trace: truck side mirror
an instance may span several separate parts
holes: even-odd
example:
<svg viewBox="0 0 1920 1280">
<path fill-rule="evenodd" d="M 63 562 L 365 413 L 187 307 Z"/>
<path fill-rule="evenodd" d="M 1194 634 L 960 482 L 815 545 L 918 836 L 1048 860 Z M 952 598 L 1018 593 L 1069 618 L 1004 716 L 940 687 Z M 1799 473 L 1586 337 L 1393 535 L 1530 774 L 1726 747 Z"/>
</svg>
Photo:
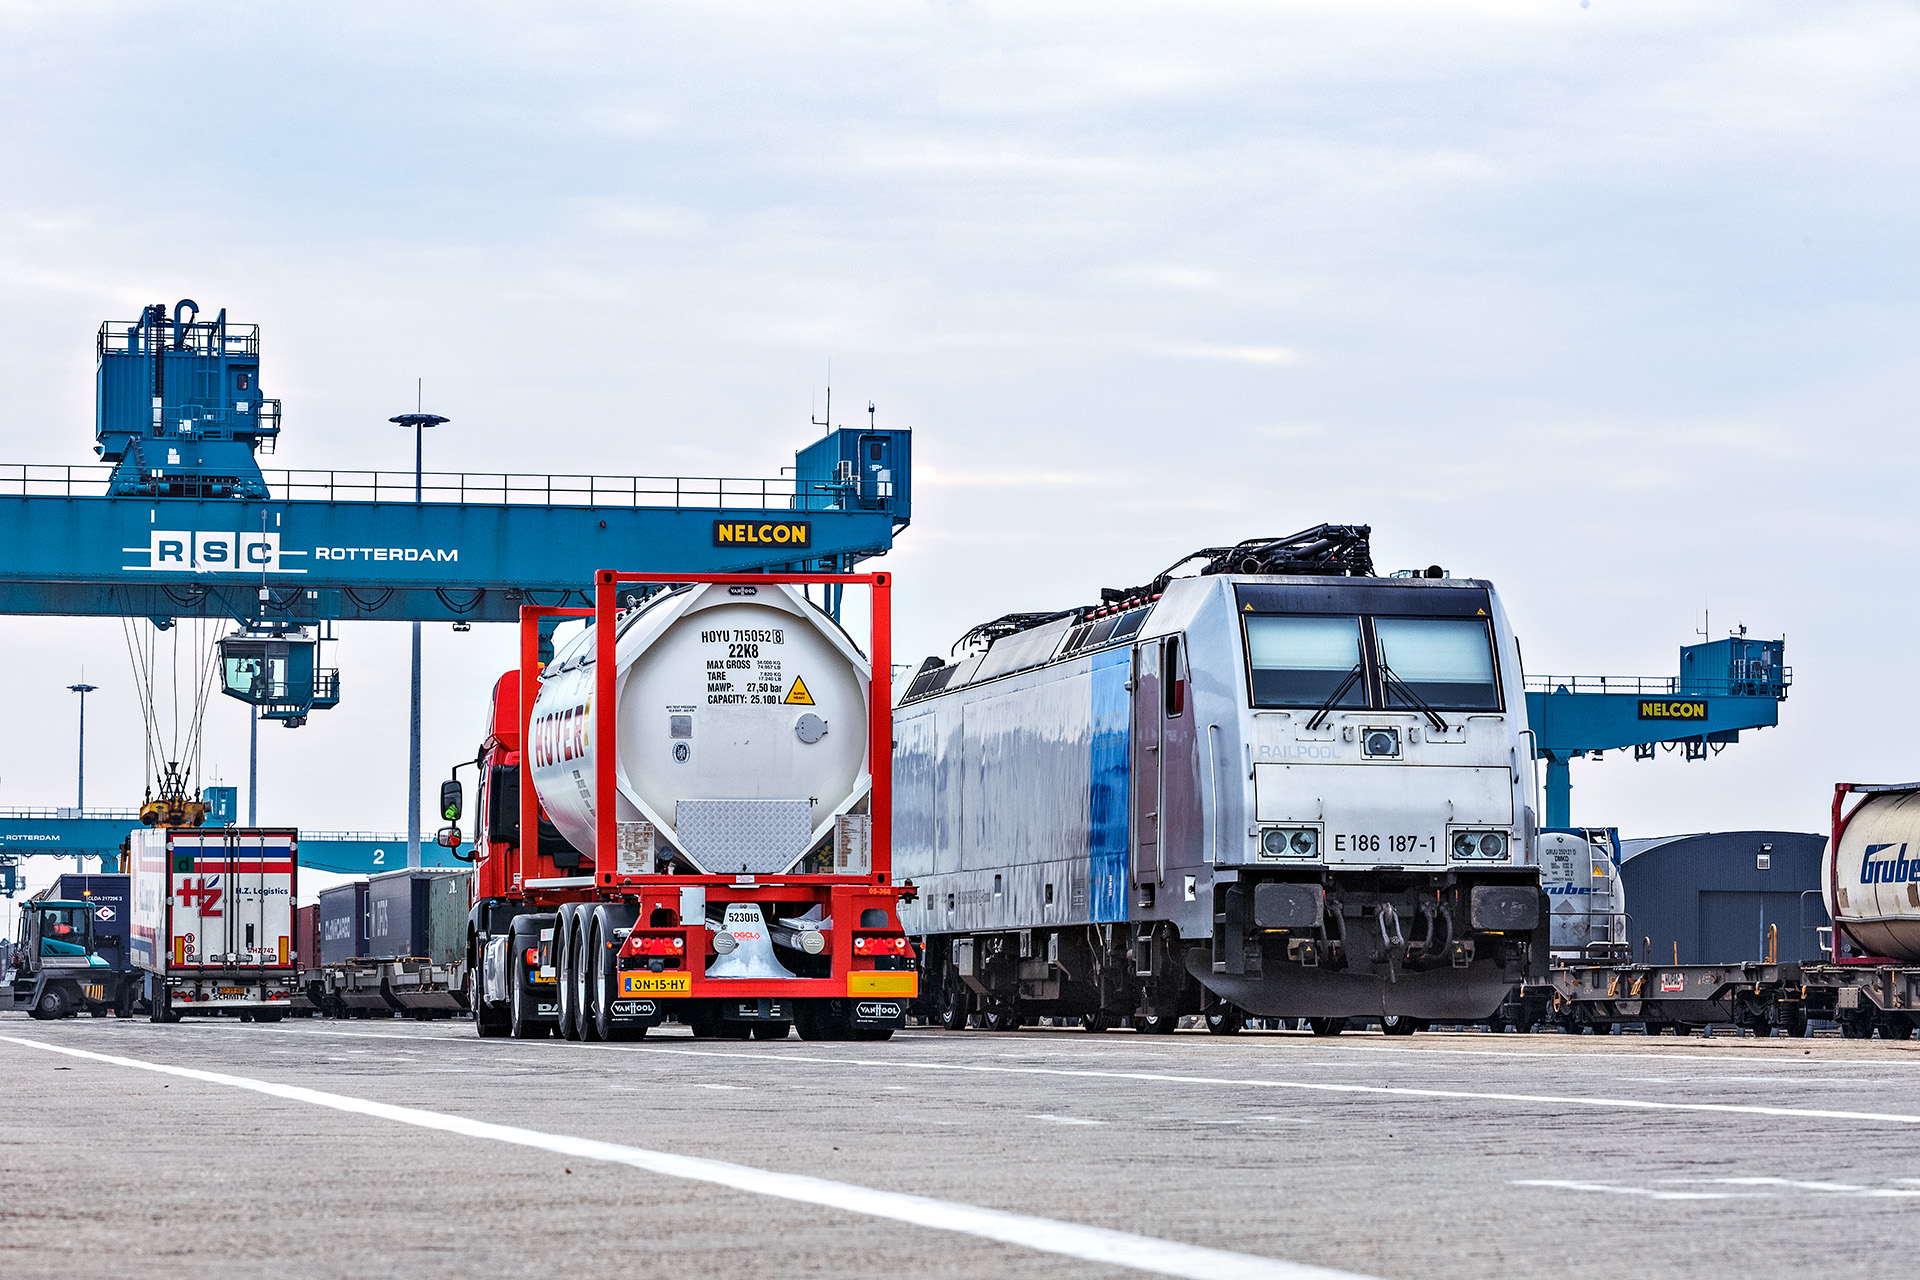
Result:
<svg viewBox="0 0 1920 1280">
<path fill-rule="evenodd" d="M 463 812 L 463 785 L 457 778 L 447 780 L 442 783 L 440 791 L 440 808 L 443 819 L 450 823 L 458 822 Z"/>
</svg>

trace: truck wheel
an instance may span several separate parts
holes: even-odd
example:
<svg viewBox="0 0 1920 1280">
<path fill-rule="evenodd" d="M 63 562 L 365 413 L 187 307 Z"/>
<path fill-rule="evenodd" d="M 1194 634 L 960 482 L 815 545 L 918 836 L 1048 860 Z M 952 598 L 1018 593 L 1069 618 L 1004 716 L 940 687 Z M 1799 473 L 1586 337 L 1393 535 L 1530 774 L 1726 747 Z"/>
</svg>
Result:
<svg viewBox="0 0 1920 1280">
<path fill-rule="evenodd" d="M 511 1030 L 511 1015 L 503 1015 L 489 1006 L 482 997 L 480 965 L 470 967 L 467 977 L 468 1000 L 478 1035 L 483 1038 L 495 1038 L 507 1036 Z"/>
<path fill-rule="evenodd" d="M 1104 1032 L 1112 1028 L 1115 1024 L 1111 1016 L 1102 1010 L 1093 1012 L 1081 1014 L 1078 1020 L 1078 1024 L 1082 1030 L 1089 1032 Z"/>
<path fill-rule="evenodd" d="M 570 904 L 562 906 L 556 918 L 550 954 L 555 973 L 555 987 L 557 1010 L 556 1036 L 568 1040 L 579 1039 L 574 986 L 572 980 L 572 932 L 575 916 Z"/>
<path fill-rule="evenodd" d="M 511 992 L 509 1002 L 509 1033 L 513 1039 L 543 1038 L 550 1034 L 552 1024 L 536 1021 L 535 995 L 527 990 L 528 978 L 524 954 L 520 948 L 516 948 L 511 967 Z"/>
<path fill-rule="evenodd" d="M 66 1009 L 64 999 L 58 987 L 46 987 L 29 1011 L 30 1017 L 39 1020 L 55 1020 L 64 1016 Z"/>
</svg>

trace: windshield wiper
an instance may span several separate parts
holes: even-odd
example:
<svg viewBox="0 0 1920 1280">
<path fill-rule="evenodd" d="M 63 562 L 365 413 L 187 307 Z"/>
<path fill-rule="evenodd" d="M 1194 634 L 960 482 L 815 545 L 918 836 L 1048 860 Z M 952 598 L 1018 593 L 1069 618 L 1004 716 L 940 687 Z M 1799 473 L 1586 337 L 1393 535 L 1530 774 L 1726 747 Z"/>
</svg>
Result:
<svg viewBox="0 0 1920 1280">
<path fill-rule="evenodd" d="M 1357 663 L 1333 693 L 1319 708 L 1305 726 L 1306 731 L 1314 731 L 1361 675 L 1364 664 Z"/>
<path fill-rule="evenodd" d="M 1389 692 L 1397 685 L 1407 699 L 1426 716 L 1436 730 L 1445 733 L 1449 728 L 1448 723 L 1422 699 L 1407 682 L 1392 672 L 1391 668 L 1382 661 L 1381 670 Z"/>
</svg>

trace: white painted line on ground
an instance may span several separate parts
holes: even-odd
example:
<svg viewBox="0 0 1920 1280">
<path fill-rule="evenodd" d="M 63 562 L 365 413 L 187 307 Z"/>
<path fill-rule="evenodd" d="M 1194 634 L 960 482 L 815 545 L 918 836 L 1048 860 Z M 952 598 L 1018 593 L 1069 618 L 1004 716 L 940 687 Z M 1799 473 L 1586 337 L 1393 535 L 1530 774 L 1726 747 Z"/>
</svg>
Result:
<svg viewBox="0 0 1920 1280">
<path fill-rule="evenodd" d="M 1920 1114 L 1887 1113 L 1745 1104 L 1655 1101 L 1638 1099 L 1311 1082 L 1238 1077 L 1189 1076 L 1155 1072 L 1008 1066 L 961 1063 L 932 1063 L 907 1059 L 861 1059 L 784 1053 L 748 1053 L 633 1045 L 600 1045 L 601 1051 L 717 1058 L 762 1065 L 804 1063 L 882 1068 L 891 1071 L 943 1071 L 967 1074 L 1009 1074 L 1227 1086 L 1358 1095 L 1486 1101 L 1612 1109 L 1691 1112 L 1815 1119 L 1837 1119 L 1920 1125 Z"/>
<path fill-rule="evenodd" d="M 1352 1273 L 1153 1238 L 1111 1230 L 711 1160 L 514 1127 L 295 1086 L 112 1055 L 11 1036 L 0 1036 L 0 1041 L 47 1052 L 252 1091 L 273 1097 L 469 1137 L 482 1138 L 581 1158 L 625 1165 L 651 1173 L 967 1235 L 1091 1262 L 1195 1280 L 1367 1280 Z"/>
<path fill-rule="evenodd" d="M 1602 1182 L 1554 1179 L 1513 1180 L 1509 1185 L 1613 1194 L 1665 1200 L 1720 1200 L 1736 1198 L 1774 1198 L 1773 1189 L 1818 1193 L 1823 1198 L 1920 1198 L 1920 1189 L 1886 1188 L 1826 1181 L 1800 1180 L 1769 1176 L 1740 1176 L 1735 1177 L 1683 1177 L 1654 1179 L 1656 1186 L 1650 1187 Z M 1695 1184 L 1769 1189 L 1750 1192 L 1691 1192 L 1663 1190 L 1659 1187 Z"/>
<path fill-rule="evenodd" d="M 1824 1181 L 1798 1180 L 1767 1176 L 1747 1176 L 1741 1177 L 1687 1178 L 1667 1178 L 1658 1180 L 1663 1184 L 1690 1183 L 1763 1187 L 1774 1187 L 1871 1198 L 1905 1198 L 1920 1197 L 1920 1190 L 1901 1188 L 1880 1188 L 1862 1185 Z M 1905 1178 L 1894 1181 L 1910 1181 Z"/>
<path fill-rule="evenodd" d="M 1514 1180 L 1508 1185 L 1614 1194 L 1662 1200 L 1699 1201 L 1707 1200 L 1716 1201 L 1740 1198 L 1771 1198 L 1765 1193 L 1663 1191 L 1658 1189 L 1592 1182 L 1569 1180 L 1536 1179 L 1532 1180 Z"/>
<path fill-rule="evenodd" d="M 1083 1126 L 1104 1125 L 1106 1121 L 1088 1118 L 1072 1117 L 1044 1113 L 1029 1115 L 1025 1118 L 1063 1125 Z"/>
</svg>

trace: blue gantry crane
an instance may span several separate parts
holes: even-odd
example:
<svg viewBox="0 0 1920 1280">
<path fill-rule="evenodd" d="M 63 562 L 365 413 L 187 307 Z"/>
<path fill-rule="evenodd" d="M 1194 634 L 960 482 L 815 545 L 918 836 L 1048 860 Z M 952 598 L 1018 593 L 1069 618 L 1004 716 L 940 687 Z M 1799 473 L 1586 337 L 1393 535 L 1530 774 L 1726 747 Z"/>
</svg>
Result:
<svg viewBox="0 0 1920 1280">
<path fill-rule="evenodd" d="M 261 469 L 281 434 L 281 403 L 263 391 L 259 326 L 230 321 L 224 309 L 206 320 L 193 300 L 144 308 L 138 320 L 106 322 L 97 335 L 96 465 L 0 464 L 0 615 L 148 618 L 163 630 L 187 618 L 231 620 L 239 629 L 220 643 L 218 688 L 295 727 L 341 698 L 340 672 L 323 661 L 319 648 L 341 621 L 517 622 L 521 604 L 591 604 L 585 586 L 599 567 L 642 565 L 659 572 L 850 571 L 864 559 L 885 554 L 911 515 L 911 431 L 835 427 L 797 452 L 791 473 L 774 478 Z M 0 853 L 23 851 L 0 822 Z"/>
<path fill-rule="evenodd" d="M 1775 726 L 1793 674 L 1784 663 L 1784 641 L 1748 638 L 1743 634 L 1681 648 L 1678 677 L 1588 677 L 1528 676 L 1526 699 L 1536 758 L 1546 760 L 1546 828 L 1570 829 L 1571 760 L 1631 747 L 1635 759 L 1650 759 L 1660 747 L 1683 750 L 1687 760 L 1702 760 L 1739 740 L 1740 732 Z"/>
</svg>

